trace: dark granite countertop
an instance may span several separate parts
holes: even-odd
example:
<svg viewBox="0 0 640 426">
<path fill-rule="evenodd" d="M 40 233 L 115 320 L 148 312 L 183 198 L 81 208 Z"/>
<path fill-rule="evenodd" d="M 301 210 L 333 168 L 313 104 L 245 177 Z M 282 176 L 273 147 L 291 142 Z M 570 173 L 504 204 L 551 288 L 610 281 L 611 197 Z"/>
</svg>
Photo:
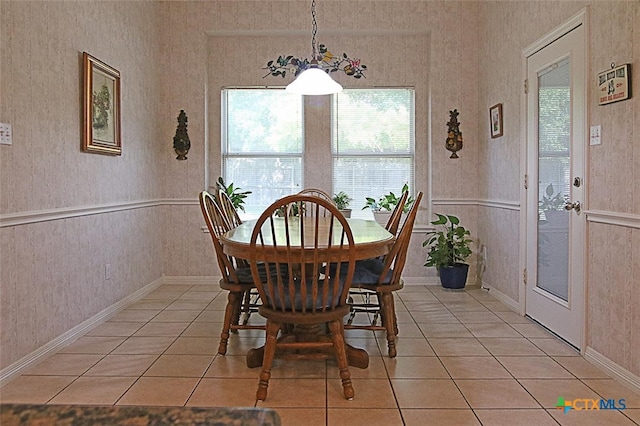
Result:
<svg viewBox="0 0 640 426">
<path fill-rule="evenodd" d="M 212 408 L 176 407 L 111 406 L 39 405 L 9 404 L 0 404 L 0 422 L 1 426 L 20 425 L 53 425 L 57 426 L 110 425 L 142 426 L 155 425 L 200 425 L 277 426 L 281 425 L 279 416 L 274 410 L 265 408 L 243 407 L 216 407 Z"/>
</svg>

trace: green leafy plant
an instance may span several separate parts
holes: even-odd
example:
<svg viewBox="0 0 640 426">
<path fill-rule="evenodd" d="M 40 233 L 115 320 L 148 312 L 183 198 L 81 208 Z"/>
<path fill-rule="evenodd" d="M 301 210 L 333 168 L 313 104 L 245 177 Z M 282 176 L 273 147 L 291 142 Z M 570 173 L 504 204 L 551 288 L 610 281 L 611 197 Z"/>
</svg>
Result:
<svg viewBox="0 0 640 426">
<path fill-rule="evenodd" d="M 245 211 L 244 205 L 245 203 L 245 199 L 248 195 L 252 193 L 251 191 L 241 191 L 241 188 L 235 187 L 232 182 L 227 186 L 224 181 L 222 177 L 219 177 L 217 183 L 218 188 L 224 190 L 231 200 L 232 203 L 235 208 L 240 210 Z"/>
<path fill-rule="evenodd" d="M 373 198 L 369 197 L 365 197 L 366 203 L 362 210 L 369 208 L 374 211 L 392 211 L 399 202 L 401 197 L 396 196 L 392 191 L 387 194 L 382 196 L 377 200 Z M 402 211 L 406 213 L 409 211 L 412 204 L 415 200 L 409 195 Z M 405 183 L 401 189 L 400 194 L 403 194 L 404 192 L 409 190 L 407 182 Z"/>
<path fill-rule="evenodd" d="M 338 209 L 340 210 L 344 210 L 348 208 L 352 200 L 352 199 L 349 195 L 342 191 L 339 192 L 333 196 L 333 201 Z"/>
<path fill-rule="evenodd" d="M 556 210 L 562 210 L 567 202 L 567 196 L 563 196 L 560 192 L 556 193 L 555 194 L 554 189 L 552 182 L 545 189 L 545 193 L 542 198 L 539 202 L 539 210 L 543 211 Z"/>
<path fill-rule="evenodd" d="M 444 215 L 436 213 L 438 219 L 430 223 L 436 227 L 436 229 L 427 233 L 426 238 L 422 245 L 430 247 L 427 256 L 425 266 L 429 267 L 433 266 L 439 269 L 442 267 L 451 267 L 458 263 L 464 263 L 467 258 L 471 255 L 472 251 L 469 245 L 472 243 L 469 231 L 460 225 L 460 221 L 458 217 L 451 215 Z"/>
<path fill-rule="evenodd" d="M 288 217 L 296 217 L 301 216 L 301 212 L 304 213 L 305 211 L 305 205 L 302 203 L 291 203 L 286 206 L 282 206 L 275 211 L 275 217 L 285 217 L 288 212 Z"/>
</svg>

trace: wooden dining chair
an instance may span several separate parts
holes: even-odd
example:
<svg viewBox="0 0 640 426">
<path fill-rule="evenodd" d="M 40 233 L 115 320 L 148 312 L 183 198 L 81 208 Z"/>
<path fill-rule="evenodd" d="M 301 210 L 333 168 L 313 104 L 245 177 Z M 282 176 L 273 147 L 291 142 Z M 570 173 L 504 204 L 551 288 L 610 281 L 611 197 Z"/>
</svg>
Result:
<svg viewBox="0 0 640 426">
<path fill-rule="evenodd" d="M 216 195 L 215 199 L 225 216 L 231 228 L 234 228 L 241 224 L 242 222 L 234 205 L 231 199 L 224 189 L 219 188 Z"/>
<path fill-rule="evenodd" d="M 310 216 L 316 214 L 322 216 L 326 216 L 330 214 L 325 208 L 319 208 L 317 212 L 310 206 L 308 206 L 306 202 L 298 201 L 298 202 L 290 204 L 288 210 L 290 217 L 292 211 L 299 212 L 298 215 Z M 319 189 L 313 188 L 307 188 L 300 191 L 297 195 L 307 195 L 311 196 L 318 197 L 327 201 L 333 205 L 335 205 L 331 196 L 327 193 Z"/>
<path fill-rule="evenodd" d="M 371 321 L 374 325 L 381 313 L 380 306 L 378 302 L 372 299 L 375 294 L 371 291 L 365 288 L 361 288 L 351 287 L 349 294 L 349 301 L 352 305 L 352 309 L 347 324 L 351 325 L 355 317 L 355 313 L 370 313 L 373 317 Z M 392 212 L 384 228 L 395 236 L 398 230 L 407 200 L 409 196 L 409 191 L 404 191 Z M 357 266 L 368 265 L 367 261 L 358 261 Z M 358 300 L 358 304 L 354 303 L 354 300 Z"/>
<path fill-rule="evenodd" d="M 396 235 L 405 207 L 409 195 L 409 191 L 404 191 L 394 209 L 385 227 L 388 231 L 394 235 Z"/>
<path fill-rule="evenodd" d="M 405 221 L 400 229 L 395 241 L 388 254 L 381 259 L 370 259 L 358 262 L 355 270 L 351 288 L 365 291 L 377 295 L 375 304 L 371 299 L 365 299 L 361 304 L 352 297 L 351 312 L 344 329 L 385 330 L 389 357 L 394 358 L 397 354 L 396 343 L 398 332 L 393 292 L 403 289 L 403 282 L 401 275 L 405 265 L 408 248 L 417 213 L 423 194 L 419 192 L 408 213 Z M 363 324 L 353 324 L 353 318 L 357 312 L 374 313 L 374 319 Z M 381 325 L 377 325 L 377 314 L 381 317 Z"/>
<path fill-rule="evenodd" d="M 218 352 L 222 355 L 226 354 L 230 331 L 235 331 L 241 329 L 265 329 L 265 326 L 248 324 L 251 313 L 257 311 L 258 300 L 250 298 L 252 290 L 255 290 L 254 281 L 247 261 L 243 259 L 238 259 L 225 254 L 219 237 L 233 227 L 214 198 L 208 191 L 202 191 L 199 195 L 201 209 L 214 246 L 216 257 L 222 277 L 219 282 L 221 288 L 228 291 L 228 298 L 225 310 Z M 245 317 L 240 321 L 241 314 Z"/>
<path fill-rule="evenodd" d="M 332 204 L 335 204 L 332 198 L 329 194 L 322 190 L 314 188 L 306 188 L 297 193 L 300 195 L 309 195 L 318 197 L 324 199 L 328 201 Z"/>
<path fill-rule="evenodd" d="M 304 195 L 291 195 L 277 201 L 267 208 L 257 221 L 250 240 L 250 265 L 254 280 L 263 302 L 258 312 L 266 318 L 266 339 L 257 394 L 257 400 L 265 400 L 274 357 L 293 358 L 307 357 L 322 358 L 333 355 L 337 360 L 345 398 L 351 399 L 355 396 L 348 366 L 347 349 L 344 337 L 343 321 L 350 308 L 346 300 L 355 267 L 355 246 L 353 234 L 347 221 L 332 203 L 319 197 Z M 303 202 L 316 213 L 309 216 L 275 217 L 274 213 L 289 204 Z M 261 282 L 259 264 L 266 264 L 268 270 L 266 282 Z M 339 265 L 337 274 L 329 274 L 331 262 Z M 321 332 L 324 324 L 328 324 L 330 338 Z M 330 214 L 324 217 L 317 214 L 320 209 L 326 209 Z M 283 275 L 281 265 L 286 265 L 288 276 Z M 275 276 L 271 272 L 271 266 L 275 266 Z M 333 354 L 327 353 L 333 347 Z"/>
</svg>

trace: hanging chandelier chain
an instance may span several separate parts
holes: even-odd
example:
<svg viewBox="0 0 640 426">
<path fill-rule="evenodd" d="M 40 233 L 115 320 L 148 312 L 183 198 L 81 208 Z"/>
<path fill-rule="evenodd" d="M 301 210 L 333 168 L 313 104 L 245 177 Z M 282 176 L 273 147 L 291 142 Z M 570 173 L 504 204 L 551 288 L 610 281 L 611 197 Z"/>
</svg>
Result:
<svg viewBox="0 0 640 426">
<path fill-rule="evenodd" d="M 316 11 L 316 0 L 312 0 L 311 10 L 312 18 L 312 59 L 314 62 L 317 58 L 316 39 L 317 30 Z"/>
</svg>

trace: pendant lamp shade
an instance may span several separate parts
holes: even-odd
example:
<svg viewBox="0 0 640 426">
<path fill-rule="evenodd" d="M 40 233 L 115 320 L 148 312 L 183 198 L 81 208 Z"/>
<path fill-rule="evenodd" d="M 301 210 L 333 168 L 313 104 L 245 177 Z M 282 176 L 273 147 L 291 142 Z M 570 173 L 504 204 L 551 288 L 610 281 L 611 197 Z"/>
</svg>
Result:
<svg viewBox="0 0 640 426">
<path fill-rule="evenodd" d="M 326 95 L 338 93 L 343 90 L 342 86 L 331 78 L 328 73 L 317 67 L 311 66 L 311 67 L 300 73 L 296 79 L 293 82 L 286 86 L 285 92 L 303 95 Z"/>
</svg>

